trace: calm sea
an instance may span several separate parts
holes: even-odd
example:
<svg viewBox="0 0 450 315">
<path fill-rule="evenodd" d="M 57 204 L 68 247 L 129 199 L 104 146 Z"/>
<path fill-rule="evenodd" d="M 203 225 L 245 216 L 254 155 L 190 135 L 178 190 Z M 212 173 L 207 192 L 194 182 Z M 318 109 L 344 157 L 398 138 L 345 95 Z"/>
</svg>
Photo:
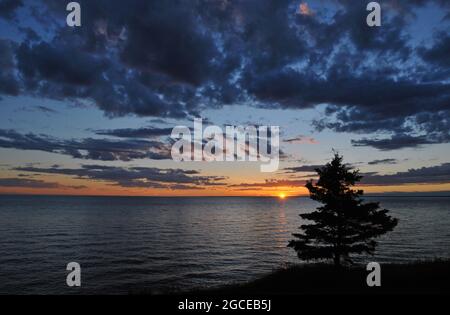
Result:
<svg viewBox="0 0 450 315">
<path fill-rule="evenodd" d="M 111 294 L 142 291 L 158 293 L 170 290 L 187 290 L 192 288 L 216 286 L 250 280 L 297 260 L 294 251 L 286 246 L 292 234 L 302 222 L 298 214 L 313 210 L 317 204 L 306 198 L 291 198 L 284 200 L 273 198 L 187 198 L 93 197 L 0 196 L 0 293 L 35 294 L 107 293 Z M 379 239 L 380 244 L 376 257 L 362 257 L 360 261 L 398 262 L 402 263 L 419 259 L 450 258 L 450 197 L 376 197 L 383 207 L 390 209 L 401 221 L 395 231 Z M 82 287 L 73 289 L 66 286 L 66 264 L 73 261 L 78 262 L 82 269 Z"/>
</svg>

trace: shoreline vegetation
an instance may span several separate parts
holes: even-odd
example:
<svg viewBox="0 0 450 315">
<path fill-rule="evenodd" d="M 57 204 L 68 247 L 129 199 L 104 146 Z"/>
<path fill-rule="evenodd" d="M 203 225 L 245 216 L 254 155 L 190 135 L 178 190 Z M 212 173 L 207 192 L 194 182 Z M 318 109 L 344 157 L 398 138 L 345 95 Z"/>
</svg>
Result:
<svg viewBox="0 0 450 315">
<path fill-rule="evenodd" d="M 366 283 L 367 275 L 371 272 L 366 270 L 366 265 L 359 265 L 337 268 L 331 264 L 318 263 L 294 265 L 280 269 L 254 280 L 244 283 L 231 284 L 216 288 L 201 288 L 188 291 L 175 291 L 167 293 L 174 295 L 231 295 L 235 296 L 268 295 L 304 295 L 327 294 L 435 294 L 450 294 L 450 260 L 435 260 L 431 261 L 419 261 L 411 263 L 399 264 L 387 263 L 381 264 L 381 287 L 369 287 Z M 140 292 L 140 294 L 147 294 L 152 292 Z"/>
</svg>

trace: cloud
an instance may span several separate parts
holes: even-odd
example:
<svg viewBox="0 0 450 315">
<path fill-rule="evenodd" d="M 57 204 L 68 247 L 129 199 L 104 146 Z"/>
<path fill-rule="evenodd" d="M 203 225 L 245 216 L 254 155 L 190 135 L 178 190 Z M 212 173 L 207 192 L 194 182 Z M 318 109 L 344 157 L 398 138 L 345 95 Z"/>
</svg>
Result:
<svg viewBox="0 0 450 315">
<path fill-rule="evenodd" d="M 170 136 L 173 128 L 140 128 L 136 129 L 128 128 L 123 129 L 103 130 L 98 130 L 94 132 L 99 135 L 104 135 L 117 137 L 122 138 L 151 138 L 163 136 Z"/>
<path fill-rule="evenodd" d="M 55 46 L 42 42 L 32 46 L 28 44 L 24 43 L 19 47 L 17 52 L 18 62 L 18 68 L 25 77 L 29 87 L 36 86 L 43 80 L 57 82 L 61 84 L 77 86 L 85 86 L 93 84 L 98 77 L 106 68 L 107 62 L 83 51 L 77 51 L 67 44 Z"/>
<path fill-rule="evenodd" d="M 8 21 L 29 39 L 14 44 L 0 45 L 0 63 L 11 65 L 0 76 L 0 93 L 7 95 L 26 95 L 95 105 L 109 117 L 128 115 L 185 118 L 199 114 L 205 109 L 222 107 L 227 104 L 253 104 L 258 107 L 304 109 L 326 104 L 326 118 L 315 121 L 316 130 L 330 129 L 336 132 L 367 133 L 386 133 L 394 138 L 403 135 L 418 137 L 437 120 L 435 113 L 441 112 L 448 117 L 450 94 L 448 62 L 448 32 L 436 31 L 434 45 L 430 47 L 417 43 L 408 30 L 415 17 L 404 13 L 416 7 L 422 8 L 429 4 L 449 9 L 448 1 L 407 1 L 399 0 L 388 4 L 393 10 L 383 18 L 383 28 L 368 28 L 365 22 L 366 3 L 339 0 L 328 14 L 313 14 L 307 3 L 300 3 L 300 14 L 295 14 L 298 4 L 288 1 L 253 0 L 228 2 L 218 1 L 198 1 L 194 3 L 163 1 L 159 2 L 131 0 L 124 6 L 122 0 L 81 1 L 83 12 L 83 27 L 75 30 L 56 24 L 50 28 L 50 36 L 28 36 L 22 21 Z M 30 12 L 45 12 L 48 19 L 63 18 L 59 0 L 27 2 Z M 446 143 L 446 129 L 441 119 L 441 127 L 430 136 L 429 143 Z M 2 12 L 13 12 L 20 2 L 2 1 L 8 8 Z M 33 23 L 49 24 L 34 14 Z"/>
<path fill-rule="evenodd" d="M 391 158 L 386 158 L 388 159 L 381 159 L 375 160 L 368 162 L 368 165 L 372 165 L 389 164 L 397 164 L 399 160 Z"/>
<path fill-rule="evenodd" d="M 38 106 L 34 107 L 38 110 L 44 113 L 46 113 L 55 114 L 59 112 L 51 108 L 45 106 L 39 105 Z"/>
<path fill-rule="evenodd" d="M 404 172 L 398 172 L 394 174 L 387 175 L 371 174 L 361 174 L 365 175 L 360 183 L 367 185 L 383 185 L 381 186 L 390 185 L 415 184 L 435 184 L 450 183 L 450 163 L 445 163 L 440 165 L 428 167 L 424 167 L 415 169 L 410 169 Z"/>
<path fill-rule="evenodd" d="M 13 130 L 6 130 L 0 129 L 0 148 L 9 148 L 21 150 L 36 150 L 67 155 L 80 159 L 85 159 L 107 161 L 130 161 L 136 159 L 152 159 L 156 160 L 171 159 L 170 146 L 166 143 L 158 141 L 131 139 L 121 140 L 99 139 L 90 138 L 80 139 L 60 139 L 44 135 L 38 135 L 33 133 L 23 134 L 17 132 Z"/>
<path fill-rule="evenodd" d="M 401 149 L 406 148 L 418 148 L 422 146 L 428 144 L 437 143 L 439 141 L 433 140 L 426 136 L 395 135 L 389 138 L 378 139 L 380 138 L 353 140 L 351 141 L 352 145 L 357 147 L 364 146 L 369 146 L 384 151 L 388 151 Z"/>
<path fill-rule="evenodd" d="M 33 179 L 17 178 L 0 178 L 0 187 L 28 188 L 43 189 L 82 189 L 87 187 L 82 185 L 76 186 L 72 186 L 62 185 L 58 183 L 54 182 L 47 182 L 40 180 Z"/>
<path fill-rule="evenodd" d="M 409 169 L 408 171 L 385 175 L 381 175 L 376 172 L 361 173 L 363 176 L 361 183 L 363 185 L 369 185 L 386 186 L 412 184 L 437 184 L 450 183 L 450 163 L 445 163 L 443 164 L 429 167 L 425 167 L 414 169 Z M 266 180 L 263 182 L 243 183 L 228 186 L 240 190 L 255 190 L 265 188 L 288 187 L 304 187 L 308 179 L 295 179 L 291 180 L 287 179 L 273 180 Z M 296 168 L 287 168 L 293 172 L 297 172 L 299 168 L 301 172 L 305 171 L 309 172 L 310 168 L 307 166 Z M 391 163 L 393 159 L 388 159 L 384 160 L 373 161 L 377 164 Z"/>
<path fill-rule="evenodd" d="M 301 135 L 293 138 L 285 139 L 284 142 L 291 144 L 318 144 L 317 140 L 311 137 L 303 136 Z"/>
<path fill-rule="evenodd" d="M 396 150 L 406 148 L 420 148 L 425 145 L 450 142 L 450 128 L 449 111 L 438 111 L 434 112 L 423 112 L 416 115 L 407 122 L 415 127 L 407 132 L 399 130 L 388 137 L 382 138 L 365 138 L 351 141 L 354 146 L 368 146 L 376 148 L 383 151 Z"/>
<path fill-rule="evenodd" d="M 1 68 L 0 77 L 0 94 L 13 95 L 19 95 L 19 83 L 16 78 L 14 74 L 15 67 L 14 54 L 14 46 L 11 42 L 6 40 L 0 39 L 0 70 Z"/>
<path fill-rule="evenodd" d="M 227 177 L 217 176 L 206 176 L 200 175 L 198 171 L 177 169 L 166 169 L 135 167 L 127 168 L 110 166 L 92 165 L 84 165 L 80 168 L 61 168 L 57 166 L 49 168 L 25 167 L 19 167 L 14 170 L 22 172 L 29 172 L 41 174 L 55 174 L 71 176 L 80 179 L 99 181 L 110 183 L 110 184 L 126 188 L 153 188 L 176 189 L 196 189 L 199 187 L 211 186 L 209 187 L 225 185 L 222 181 Z"/>
<path fill-rule="evenodd" d="M 229 57 L 220 50 L 211 25 L 207 25 L 200 13 L 201 8 L 187 3 L 183 3 L 130 1 L 125 9 L 120 1 L 80 1 L 83 8 L 83 28 L 78 32 L 74 33 L 65 28 L 56 28 L 53 40 L 33 43 L 23 42 L 17 51 L 18 68 L 27 92 L 49 98 L 73 100 L 83 99 L 92 101 L 109 116 L 121 116 L 131 114 L 142 116 L 169 116 L 179 118 L 196 113 L 201 99 L 209 98 L 232 99 L 233 86 L 226 81 L 231 75 L 231 67 L 239 67 L 236 56 Z M 60 7 L 54 0 L 36 4 L 42 10 L 46 9 L 49 15 L 60 15 Z M 217 7 L 213 2 L 208 6 Z"/>
<path fill-rule="evenodd" d="M 287 171 L 287 173 L 308 172 L 315 172 L 316 169 L 324 167 L 324 165 L 303 165 L 301 166 L 284 168 L 285 171 Z"/>
<path fill-rule="evenodd" d="M 0 18 L 4 19 L 9 20 L 15 17 L 15 12 L 18 8 L 23 6 L 23 1 L 21 0 L 1 0 L 0 3 Z"/>
<path fill-rule="evenodd" d="M 450 67 L 450 53 L 449 55 L 450 47 L 450 34 L 443 32 L 441 32 L 435 35 L 435 41 L 434 46 L 428 49 L 423 47 L 419 48 L 419 53 L 424 60 L 432 64 L 443 67 L 448 68 Z"/>
<path fill-rule="evenodd" d="M 67 155 L 77 159 L 95 160 L 102 161 L 130 161 L 140 159 L 163 160 L 171 160 L 172 156 L 171 151 L 174 140 L 168 137 L 162 140 L 146 139 L 144 138 L 155 138 L 165 136 L 170 136 L 172 128 L 144 128 L 136 129 L 126 128 L 124 129 L 102 130 L 94 131 L 99 135 L 103 135 L 112 136 L 121 139 L 97 138 L 67 139 L 62 139 L 42 134 L 29 133 L 23 134 L 13 130 L 0 129 L 0 148 L 5 148 L 21 150 L 34 150 Z M 243 148 L 247 157 L 251 146 L 253 146 L 253 141 L 246 141 Z M 219 141 L 218 148 L 226 152 L 233 146 L 229 145 L 222 148 Z M 286 153 L 280 150 L 278 155 L 282 159 L 287 158 Z M 206 144 L 208 140 L 204 139 L 202 143 L 201 155 L 203 152 L 203 148 Z M 234 142 L 227 138 L 222 138 L 223 143 Z M 194 153 L 194 146 L 192 146 L 192 161 Z M 260 136 L 256 139 L 256 144 L 260 141 Z"/>
<path fill-rule="evenodd" d="M 155 118 L 148 121 L 151 123 L 158 124 L 164 124 L 162 125 L 169 124 L 166 120 L 159 118 Z"/>
</svg>

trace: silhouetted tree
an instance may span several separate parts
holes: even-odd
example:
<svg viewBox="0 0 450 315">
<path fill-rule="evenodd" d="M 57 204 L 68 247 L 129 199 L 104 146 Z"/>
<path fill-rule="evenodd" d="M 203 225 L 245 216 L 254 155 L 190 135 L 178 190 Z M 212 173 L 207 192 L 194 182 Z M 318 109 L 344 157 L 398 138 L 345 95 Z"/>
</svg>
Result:
<svg viewBox="0 0 450 315">
<path fill-rule="evenodd" d="M 358 170 L 352 170 L 343 163 L 343 157 L 335 153 L 333 160 L 321 168 L 316 169 L 320 179 L 314 184 L 312 180 L 307 182 L 306 187 L 309 191 L 310 198 L 324 204 L 311 213 L 300 214 L 301 218 L 312 222 L 299 226 L 303 233 L 292 234 L 297 238 L 289 242 L 288 246 L 294 248 L 301 260 L 333 259 L 335 265 L 340 266 L 342 260 L 351 262 L 350 255 L 366 253 L 373 254 L 377 243 L 374 238 L 392 230 L 397 225 L 398 220 L 387 215 L 388 210 L 380 209 L 378 202 L 362 203 L 363 190 L 354 190 L 350 188 L 362 178 Z"/>
</svg>

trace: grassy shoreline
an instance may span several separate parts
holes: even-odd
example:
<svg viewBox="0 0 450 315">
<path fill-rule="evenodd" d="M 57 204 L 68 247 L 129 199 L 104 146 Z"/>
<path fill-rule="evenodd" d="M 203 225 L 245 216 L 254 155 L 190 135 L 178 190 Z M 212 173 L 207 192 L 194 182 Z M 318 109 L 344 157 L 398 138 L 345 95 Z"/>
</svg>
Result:
<svg viewBox="0 0 450 315">
<path fill-rule="evenodd" d="M 281 269 L 253 281 L 245 283 L 227 285 L 219 288 L 205 289 L 199 289 L 188 292 L 179 292 L 173 294 L 208 295 L 258 295 L 313 294 L 412 294 L 416 293 L 425 294 L 450 294 L 450 260 L 437 260 L 433 261 L 422 261 L 406 264 L 381 264 L 381 287 L 367 287 L 366 278 L 370 271 L 366 271 L 366 265 L 359 265 L 338 270 L 334 266 L 327 264 L 313 264 L 297 265 Z"/>
</svg>

